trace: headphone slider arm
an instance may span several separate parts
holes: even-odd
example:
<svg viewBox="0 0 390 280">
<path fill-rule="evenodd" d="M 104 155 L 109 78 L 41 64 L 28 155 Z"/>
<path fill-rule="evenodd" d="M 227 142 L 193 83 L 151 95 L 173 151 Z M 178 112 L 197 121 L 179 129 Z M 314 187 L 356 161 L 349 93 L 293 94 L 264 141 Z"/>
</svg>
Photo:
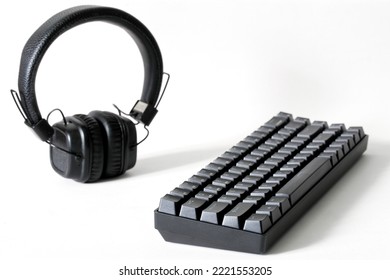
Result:
<svg viewBox="0 0 390 280">
<path fill-rule="evenodd" d="M 155 116 L 157 114 L 158 110 L 152 106 L 140 100 L 138 100 L 130 112 L 130 116 L 146 125 L 148 127 Z"/>
<path fill-rule="evenodd" d="M 43 142 L 49 140 L 54 133 L 54 130 L 50 125 L 45 119 L 41 119 L 35 124 L 30 127 L 33 129 L 33 130 Z"/>
</svg>

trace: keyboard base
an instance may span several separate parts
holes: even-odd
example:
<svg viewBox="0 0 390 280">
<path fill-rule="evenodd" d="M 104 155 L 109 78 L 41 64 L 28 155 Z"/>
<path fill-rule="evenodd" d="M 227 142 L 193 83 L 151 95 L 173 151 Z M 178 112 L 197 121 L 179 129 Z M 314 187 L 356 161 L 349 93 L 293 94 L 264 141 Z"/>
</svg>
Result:
<svg viewBox="0 0 390 280">
<path fill-rule="evenodd" d="M 302 216 L 306 213 L 311 206 L 344 174 L 357 160 L 367 148 L 368 136 L 366 136 L 328 173 L 288 212 L 268 231 L 264 234 L 259 234 L 199 221 L 162 213 L 155 210 L 155 227 L 160 233 L 166 241 L 185 244 L 237 251 L 261 254 L 265 253 L 276 241 L 283 234 Z"/>
</svg>

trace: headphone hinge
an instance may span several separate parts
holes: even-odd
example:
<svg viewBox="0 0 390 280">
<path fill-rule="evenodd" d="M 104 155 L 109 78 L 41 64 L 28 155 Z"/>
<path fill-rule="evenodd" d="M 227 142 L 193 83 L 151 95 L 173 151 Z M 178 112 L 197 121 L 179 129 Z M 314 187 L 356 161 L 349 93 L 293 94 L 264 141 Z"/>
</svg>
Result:
<svg viewBox="0 0 390 280">
<path fill-rule="evenodd" d="M 45 119 L 41 119 L 39 122 L 34 125 L 30 126 L 33 130 L 38 136 L 42 141 L 46 141 L 50 139 L 54 133 L 54 130 L 50 125 Z"/>
<path fill-rule="evenodd" d="M 138 100 L 130 112 L 130 116 L 139 121 L 147 126 L 149 126 L 151 122 L 155 116 L 157 114 L 158 110 L 152 106 L 140 100 Z"/>
</svg>

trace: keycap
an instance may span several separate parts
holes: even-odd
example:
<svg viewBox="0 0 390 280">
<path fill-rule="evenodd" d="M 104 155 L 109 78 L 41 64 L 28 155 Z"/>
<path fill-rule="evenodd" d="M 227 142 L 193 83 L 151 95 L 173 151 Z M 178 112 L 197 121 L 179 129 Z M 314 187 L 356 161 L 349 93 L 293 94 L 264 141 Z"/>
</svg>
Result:
<svg viewBox="0 0 390 280">
<path fill-rule="evenodd" d="M 264 201 L 264 198 L 259 196 L 249 196 L 243 199 L 244 204 L 245 203 L 251 203 L 257 205 L 258 205 Z"/>
<path fill-rule="evenodd" d="M 195 199 L 196 198 L 204 200 L 209 201 L 215 196 L 214 194 L 202 191 L 198 193 L 195 195 Z"/>
<path fill-rule="evenodd" d="M 265 205 L 261 206 L 256 212 L 256 214 L 264 214 L 270 216 L 272 223 L 275 223 L 281 216 L 281 212 L 278 205 Z"/>
<path fill-rule="evenodd" d="M 240 202 L 242 203 L 239 203 L 231 210 L 226 214 L 225 214 L 222 225 L 229 227 L 238 228 L 242 228 L 245 220 L 248 217 L 252 214 L 252 210 L 254 209 L 255 205 L 251 203 L 246 203 Z"/>
<path fill-rule="evenodd" d="M 229 203 L 215 201 L 209 206 L 204 210 L 202 212 L 200 220 L 206 222 L 217 224 L 221 224 L 224 213 L 229 209 L 230 205 Z"/>
<path fill-rule="evenodd" d="M 257 233 L 265 233 L 271 226 L 271 221 L 269 215 L 261 214 L 253 214 L 245 221 L 244 230 Z"/>
<path fill-rule="evenodd" d="M 239 197 L 231 195 L 223 195 L 217 200 L 220 202 L 222 202 L 227 203 L 231 205 L 239 200 Z"/>
<path fill-rule="evenodd" d="M 329 159 L 323 157 L 319 157 L 314 159 L 306 166 L 295 176 L 280 189 L 275 195 L 289 198 L 291 204 L 293 205 L 318 181 L 333 167 Z"/>
<path fill-rule="evenodd" d="M 324 128 L 322 125 L 317 125 L 313 124 L 306 127 L 300 132 L 298 134 L 299 137 L 308 138 L 312 137 L 320 133 Z"/>
<path fill-rule="evenodd" d="M 264 124 L 264 126 L 269 127 L 274 129 L 275 128 L 279 128 L 289 120 L 289 118 L 285 116 L 276 116 Z"/>
<path fill-rule="evenodd" d="M 234 182 L 235 181 L 241 176 L 238 174 L 233 173 L 229 172 L 226 172 L 222 174 L 221 177 L 223 179 L 229 180 Z"/>
<path fill-rule="evenodd" d="M 233 188 L 229 190 L 226 193 L 226 195 L 231 196 L 235 196 L 239 198 L 241 198 L 247 191 L 248 190 L 237 188 Z"/>
<path fill-rule="evenodd" d="M 192 198 L 191 198 L 182 205 L 180 211 L 180 216 L 192 219 L 198 219 L 200 216 L 201 212 L 206 205 L 207 205 L 207 202 L 208 201 L 194 197 Z"/>
<path fill-rule="evenodd" d="M 196 175 L 200 177 L 203 177 L 207 180 L 211 180 L 215 177 L 218 172 L 213 170 L 203 169 L 201 169 Z"/>
<path fill-rule="evenodd" d="M 208 185 L 204 188 L 205 193 L 206 192 L 212 193 L 214 194 L 218 194 L 223 193 L 221 192 L 225 189 L 223 187 L 217 186 L 210 184 Z"/>
<path fill-rule="evenodd" d="M 285 214 L 291 207 L 290 203 L 287 197 L 283 197 L 273 196 L 266 202 L 266 205 L 274 205 L 278 206 L 281 211 L 282 214 Z"/>
<path fill-rule="evenodd" d="M 160 199 L 159 211 L 163 213 L 171 214 L 173 215 L 177 215 L 180 204 L 180 202 L 182 199 L 181 197 L 173 195 L 167 194 L 165 196 Z"/>
<path fill-rule="evenodd" d="M 172 195 L 177 196 L 181 198 L 184 198 L 188 196 L 191 192 L 189 190 L 185 189 L 176 188 L 174 189 L 169 193 Z"/>
<path fill-rule="evenodd" d="M 186 182 L 184 182 L 178 186 L 180 187 L 178 188 L 185 189 L 190 191 L 194 191 L 200 188 L 201 185 L 199 183 L 184 181 Z"/>
<path fill-rule="evenodd" d="M 202 185 L 207 182 L 207 179 L 204 177 L 199 176 L 195 175 L 194 175 L 188 179 L 189 182 L 194 183 L 201 185 Z"/>
</svg>

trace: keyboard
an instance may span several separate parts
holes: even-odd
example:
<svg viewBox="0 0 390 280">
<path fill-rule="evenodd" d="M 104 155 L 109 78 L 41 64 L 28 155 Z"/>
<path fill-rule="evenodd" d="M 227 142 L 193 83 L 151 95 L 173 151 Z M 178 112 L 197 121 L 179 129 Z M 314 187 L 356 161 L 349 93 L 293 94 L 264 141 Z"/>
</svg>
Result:
<svg viewBox="0 0 390 280">
<path fill-rule="evenodd" d="M 324 121 L 315 121 L 311 123 L 309 119 L 300 117 L 294 119 L 291 114 L 281 112 L 253 132 L 160 199 L 159 207 L 155 211 L 155 227 L 166 241 L 259 254 L 264 253 L 308 210 L 359 158 L 367 148 L 368 138 L 362 127 L 351 127 L 347 129 L 344 124 L 328 124 Z"/>
</svg>

